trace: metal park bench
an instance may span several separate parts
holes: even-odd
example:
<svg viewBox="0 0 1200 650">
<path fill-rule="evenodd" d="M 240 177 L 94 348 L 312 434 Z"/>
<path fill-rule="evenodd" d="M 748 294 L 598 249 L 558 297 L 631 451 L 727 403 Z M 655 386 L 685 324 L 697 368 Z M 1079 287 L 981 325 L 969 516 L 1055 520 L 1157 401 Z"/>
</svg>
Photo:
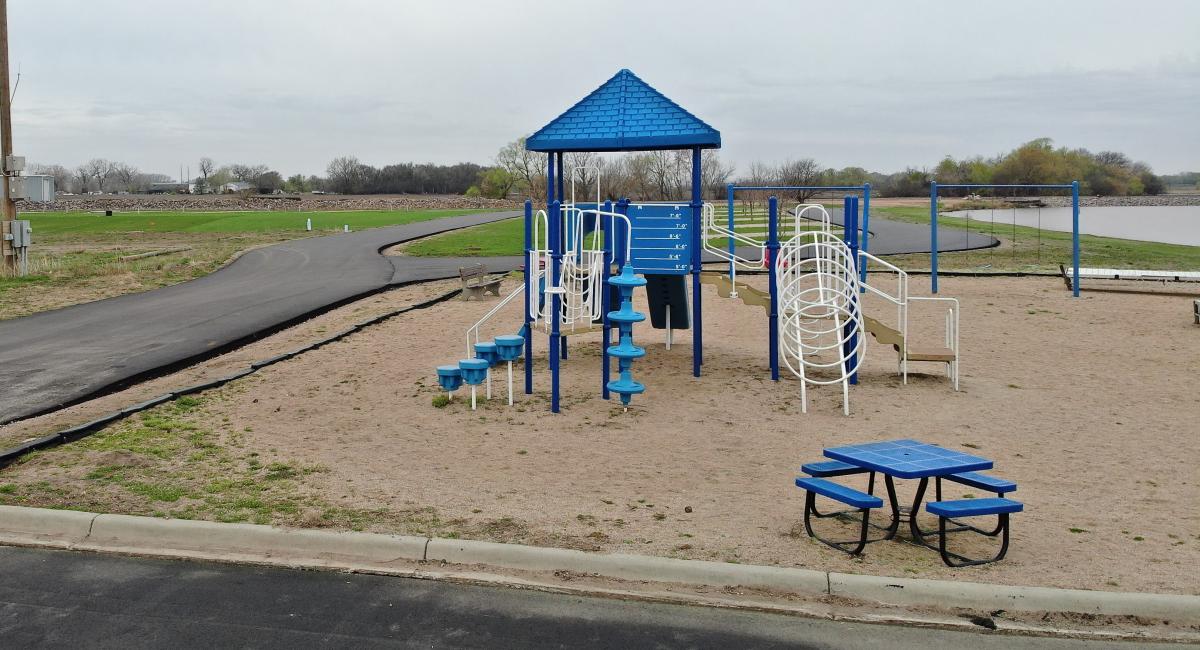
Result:
<svg viewBox="0 0 1200 650">
<path fill-rule="evenodd" d="M 483 298 L 488 292 L 499 298 L 501 279 L 497 278 L 493 279 L 489 278 L 486 266 L 478 264 L 472 266 L 459 268 L 460 278 L 462 285 L 462 298 L 465 302 L 472 297 Z"/>
<path fill-rule="evenodd" d="M 806 531 L 813 537 L 830 546 L 852 554 L 860 554 L 867 543 L 894 538 L 903 517 L 907 516 L 913 540 L 938 551 L 948 566 L 958 567 L 994 562 L 1005 557 L 1009 542 L 1009 514 L 1023 510 L 1022 503 L 1003 497 L 1018 488 L 1015 482 L 978 472 L 993 466 L 990 460 L 910 440 L 898 440 L 824 450 L 825 455 L 833 459 L 803 464 L 800 471 L 812 478 L 796 478 L 796 485 L 806 490 L 805 519 Z M 947 550 L 948 534 L 967 531 L 990 537 L 1001 536 L 1000 549 L 995 556 L 985 559 L 972 559 Z M 824 539 L 813 532 L 811 517 L 853 516 L 857 513 L 861 518 L 861 535 L 857 541 L 837 542 Z M 868 522 L 869 508 L 874 498 L 875 473 L 884 474 L 888 500 L 891 508 L 891 521 L 882 539 L 867 540 L 868 527 L 883 528 Z M 942 480 L 964 485 L 995 494 L 994 498 L 942 501 Z M 921 479 L 911 508 L 899 507 L 893 478 Z M 935 500 L 925 504 L 925 510 L 939 518 L 938 530 L 922 530 L 916 521 L 931 477 L 935 483 Z M 869 492 L 865 493 L 825 480 L 831 477 L 854 475 L 870 473 Z M 817 494 L 848 505 L 854 509 L 821 514 L 814 505 Z M 963 523 L 957 519 L 993 515 L 999 517 L 995 528 L 986 530 Z M 926 539 L 934 536 L 939 539 L 936 547 Z"/>
</svg>

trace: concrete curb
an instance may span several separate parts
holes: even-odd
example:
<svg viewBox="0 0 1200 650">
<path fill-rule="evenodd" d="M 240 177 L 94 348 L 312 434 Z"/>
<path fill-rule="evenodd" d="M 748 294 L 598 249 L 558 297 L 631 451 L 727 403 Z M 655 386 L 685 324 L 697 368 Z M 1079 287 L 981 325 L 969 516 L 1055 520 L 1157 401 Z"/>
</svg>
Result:
<svg viewBox="0 0 1200 650">
<path fill-rule="evenodd" d="M 566 572 L 651 583 L 676 583 L 699 587 L 742 587 L 813 596 L 835 596 L 895 606 L 931 606 L 985 611 L 1008 610 L 1137 617 L 1157 622 L 1200 624 L 1200 596 L 1092 591 L 845 574 L 792 568 L 746 565 L 619 554 L 599 554 L 570 550 L 476 541 L 274 527 L 5 506 L 0 506 L 0 544 L 61 548 L 153 556 L 186 557 L 228 561 L 394 573 L 414 573 L 413 562 L 436 562 L 457 565 L 478 565 L 537 572 Z"/>
</svg>

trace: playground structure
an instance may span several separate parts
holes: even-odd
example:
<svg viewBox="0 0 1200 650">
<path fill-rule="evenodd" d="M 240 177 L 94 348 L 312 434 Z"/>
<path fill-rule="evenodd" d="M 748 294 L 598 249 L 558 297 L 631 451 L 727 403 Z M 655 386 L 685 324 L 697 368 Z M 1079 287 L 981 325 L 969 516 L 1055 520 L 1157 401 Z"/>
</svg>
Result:
<svg viewBox="0 0 1200 650">
<path fill-rule="evenodd" d="M 897 370 L 907 384 L 909 362 L 941 362 L 958 390 L 958 302 L 952 298 L 910 296 L 906 272 L 868 253 L 870 186 L 729 188 L 728 220 L 718 225 L 714 206 L 701 201 L 701 150 L 721 147 L 720 133 L 675 104 L 625 69 L 526 140 L 526 148 L 547 154 L 547 207 L 535 211 L 530 200 L 525 204 L 525 279 L 466 332 L 467 358 L 459 362 L 460 378 L 472 387 L 472 408 L 476 386 L 487 382 L 490 397 L 490 368 L 496 362 L 489 342 L 479 342 L 479 330 L 516 297 L 524 296 L 524 322 L 518 335 L 524 345 L 525 394 L 533 393 L 533 343 L 537 330 L 548 336 L 548 363 L 551 380 L 550 411 L 560 412 L 560 374 L 569 335 L 600 331 L 602 335 L 601 394 L 606 401 L 616 392 L 625 408 L 647 388 L 634 379 L 633 363 L 647 352 L 634 344 L 634 326 L 648 316 L 633 309 L 632 291 L 645 286 L 652 327 L 666 330 L 669 350 L 674 329 L 691 329 L 693 377 L 701 376 L 703 357 L 701 283 L 716 284 L 719 295 L 766 308 L 768 316 L 770 374 L 774 381 L 780 380 L 780 362 L 800 380 L 802 408 L 807 413 L 807 386 L 840 384 L 844 413 L 849 414 L 849 385 L 857 383 L 868 333 L 897 352 Z M 573 151 L 638 151 L 688 148 L 692 155 L 691 201 L 663 202 L 599 201 L 603 198 L 598 171 L 595 203 L 576 202 L 575 184 L 580 170 L 565 171 L 562 154 Z M 800 204 L 791 212 L 782 241 L 777 197 L 769 198 L 766 239 L 738 230 L 732 202 L 738 189 L 780 191 L 811 189 L 855 193 L 844 198 L 842 237 L 834 233 L 829 212 L 820 204 Z M 946 308 L 945 336 L 942 346 L 920 349 L 908 343 L 909 306 L 925 300 Z M 863 313 L 862 296 L 869 292 L 896 306 L 893 326 Z M 768 292 L 737 284 L 738 268 L 769 275 Z M 896 280 L 895 289 L 883 290 L 865 281 L 871 263 Z M 729 274 L 701 273 L 704 252 L 728 264 Z M 439 380 L 447 391 L 454 391 L 453 366 L 439 367 Z M 612 380 L 612 358 L 617 360 L 619 378 Z M 567 177 L 571 178 L 570 201 L 565 194 Z M 612 330 L 619 330 L 618 344 L 612 345 Z"/>
</svg>

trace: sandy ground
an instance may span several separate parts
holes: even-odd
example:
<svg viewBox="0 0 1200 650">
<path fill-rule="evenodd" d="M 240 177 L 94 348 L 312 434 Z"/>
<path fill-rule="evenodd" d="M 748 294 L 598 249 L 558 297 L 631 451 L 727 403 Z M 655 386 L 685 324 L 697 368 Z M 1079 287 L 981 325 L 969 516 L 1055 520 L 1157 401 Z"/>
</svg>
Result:
<svg viewBox="0 0 1200 650">
<path fill-rule="evenodd" d="M 441 295 L 458 288 L 459 282 L 455 280 L 419 284 L 402 287 L 378 294 L 336 309 L 222 355 L 181 370 L 45 415 L 0 426 L 0 448 L 5 448 L 85 422 L 169 391 L 229 375 L 258 361 L 324 338 L 363 320 Z"/>
<path fill-rule="evenodd" d="M 444 409 L 435 408 L 435 367 L 463 356 L 463 331 L 495 303 L 454 300 L 380 324 L 345 340 L 264 370 L 221 391 L 204 410 L 214 429 L 238 430 L 249 448 L 269 450 L 262 458 L 323 465 L 305 484 L 334 503 L 393 510 L 433 508 L 463 536 L 589 549 L 890 575 L 1111 590 L 1200 594 L 1200 443 L 1194 425 L 1200 406 L 1195 380 L 1200 367 L 1200 327 L 1192 326 L 1190 301 L 1181 297 L 1094 293 L 1073 301 L 1058 279 L 942 279 L 942 294 L 962 299 L 962 391 L 955 393 L 936 365 L 901 386 L 890 346 L 870 345 L 860 385 L 851 390 L 851 417 L 841 416 L 840 389 L 819 386 L 810 392 L 809 414 L 801 414 L 797 380 L 770 381 L 767 369 L 767 323 L 763 309 L 722 298 L 705 285 L 705 377 L 691 377 L 690 336 L 681 332 L 668 352 L 661 332 L 640 326 L 634 338 L 649 351 L 633 372 L 649 388 L 628 413 L 599 398 L 599 334 L 575 337 L 563 375 L 563 414 L 549 415 L 544 336 L 537 339 L 535 393 L 509 407 L 497 398 L 471 412 L 460 397 Z M 951 571 L 929 550 L 898 542 L 872 544 L 862 559 L 852 559 L 808 539 L 800 524 L 804 494 L 792 484 L 800 463 L 820 458 L 824 447 L 892 438 L 914 438 L 995 459 L 997 474 L 1017 481 L 1026 512 L 1014 516 L 1013 545 L 1005 562 Z M 940 313 L 914 313 L 915 341 L 936 339 Z M 519 328 L 519 301 L 501 313 L 490 336 Z M 974 490 L 953 485 L 946 498 L 960 498 Z M 247 359 L 268 356 L 265 349 L 244 353 Z M 21 426 L 43 429 L 48 417 Z M 901 497 L 910 496 L 913 485 L 901 483 Z M 18 478 L 25 465 L 5 471 Z"/>
</svg>

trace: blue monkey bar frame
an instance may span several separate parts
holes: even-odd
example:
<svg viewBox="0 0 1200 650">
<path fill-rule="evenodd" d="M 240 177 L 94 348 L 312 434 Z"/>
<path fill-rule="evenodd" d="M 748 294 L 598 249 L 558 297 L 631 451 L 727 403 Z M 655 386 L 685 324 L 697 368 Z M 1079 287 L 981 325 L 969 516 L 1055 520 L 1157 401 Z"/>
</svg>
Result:
<svg viewBox="0 0 1200 650">
<path fill-rule="evenodd" d="M 863 234 L 861 238 L 861 249 L 869 252 L 869 225 L 871 190 L 870 182 L 862 185 L 822 186 L 756 186 L 727 184 L 727 207 L 728 229 L 734 231 L 735 227 L 734 218 L 734 205 L 737 191 L 758 191 L 781 192 L 801 191 L 824 192 L 856 192 L 861 194 L 862 200 L 862 208 L 861 229 Z M 775 216 L 769 216 L 771 223 L 768 228 L 777 227 L 777 205 Z M 734 253 L 734 242 L 730 238 L 728 245 L 731 258 Z M 865 282 L 866 272 L 865 267 L 860 270 L 860 276 Z M 729 272 L 732 276 L 734 264 L 731 260 Z M 844 202 L 844 209 L 850 204 Z"/>
<path fill-rule="evenodd" d="M 938 294 L 938 198 L 940 190 L 951 189 L 1071 189 L 1072 205 L 1072 292 L 1074 297 L 1079 297 L 1080 239 L 1079 223 L 1080 219 L 1079 192 L 1080 184 L 1078 180 L 1067 184 L 948 184 L 940 185 L 935 181 L 930 184 L 930 215 L 931 277 L 932 293 Z"/>
</svg>

